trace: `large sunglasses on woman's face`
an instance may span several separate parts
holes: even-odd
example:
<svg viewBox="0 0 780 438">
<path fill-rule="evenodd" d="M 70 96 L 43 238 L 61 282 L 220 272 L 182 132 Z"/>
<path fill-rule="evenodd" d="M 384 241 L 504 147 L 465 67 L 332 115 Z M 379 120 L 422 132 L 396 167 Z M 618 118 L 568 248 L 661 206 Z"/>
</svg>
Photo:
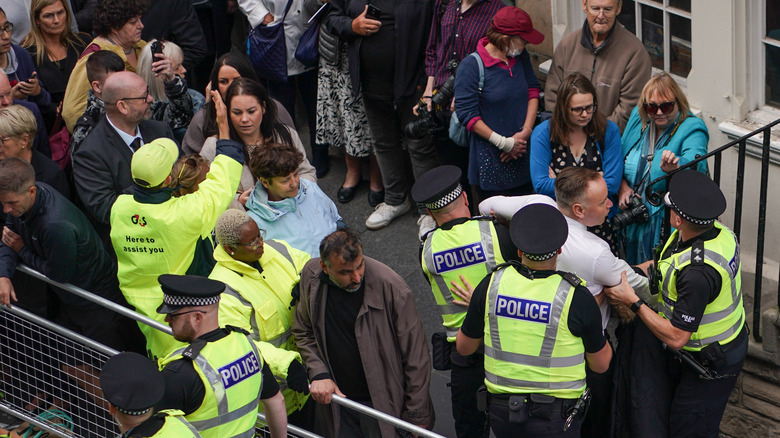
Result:
<svg viewBox="0 0 780 438">
<path fill-rule="evenodd" d="M 656 114 L 660 107 L 662 114 L 667 114 L 671 113 L 674 109 L 675 101 L 670 101 L 668 102 L 664 102 L 659 104 L 651 103 L 646 103 L 642 105 L 647 114 Z"/>
</svg>

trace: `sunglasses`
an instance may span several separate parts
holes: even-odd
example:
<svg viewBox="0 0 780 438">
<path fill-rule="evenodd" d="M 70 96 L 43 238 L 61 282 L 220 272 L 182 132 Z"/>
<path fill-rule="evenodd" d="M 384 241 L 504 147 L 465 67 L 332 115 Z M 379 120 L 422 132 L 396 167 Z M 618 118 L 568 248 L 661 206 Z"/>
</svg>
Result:
<svg viewBox="0 0 780 438">
<path fill-rule="evenodd" d="M 656 114 L 659 108 L 663 114 L 668 114 L 672 112 L 674 108 L 676 102 L 672 101 L 668 102 L 664 102 L 660 104 L 648 103 L 643 104 L 644 111 L 649 114 Z"/>
</svg>

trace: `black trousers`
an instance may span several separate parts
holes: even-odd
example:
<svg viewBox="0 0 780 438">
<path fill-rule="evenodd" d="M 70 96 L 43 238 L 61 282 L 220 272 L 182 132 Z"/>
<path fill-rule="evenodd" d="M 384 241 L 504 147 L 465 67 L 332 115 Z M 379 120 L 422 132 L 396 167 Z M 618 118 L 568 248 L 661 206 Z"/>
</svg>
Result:
<svg viewBox="0 0 780 438">
<path fill-rule="evenodd" d="M 591 391 L 591 399 L 587 414 L 582 424 L 581 433 L 581 438 L 601 438 L 611 436 L 612 404 L 613 400 L 614 382 L 615 355 L 614 354 L 606 372 L 600 374 L 592 371 L 586 367 L 586 380 L 587 386 Z"/>
<path fill-rule="evenodd" d="M 457 438 L 484 438 L 488 437 L 487 418 L 484 412 L 478 411 L 476 397 L 477 390 L 484 382 L 485 375 L 484 370 L 484 356 L 481 351 L 468 356 L 462 356 L 455 350 L 451 354 L 451 380 L 450 384 L 452 412 L 455 423 L 455 427 Z"/>
<path fill-rule="evenodd" d="M 581 420 L 575 420 L 566 432 L 562 431 L 566 420 L 562 418 L 552 420 L 530 417 L 525 412 L 525 420 L 519 423 L 510 421 L 510 412 L 509 407 L 496 404 L 490 403 L 489 407 L 490 419 L 490 427 L 496 438 L 522 438 L 526 437 L 531 438 L 543 437 L 550 438 L 574 438 L 580 436 Z M 527 410 L 527 406 L 521 409 Z"/>
</svg>

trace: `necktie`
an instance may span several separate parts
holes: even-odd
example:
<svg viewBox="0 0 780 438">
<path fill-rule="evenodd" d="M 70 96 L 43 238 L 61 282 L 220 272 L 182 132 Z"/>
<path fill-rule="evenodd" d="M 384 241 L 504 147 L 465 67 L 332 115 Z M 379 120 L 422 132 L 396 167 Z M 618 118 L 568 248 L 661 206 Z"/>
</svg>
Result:
<svg viewBox="0 0 780 438">
<path fill-rule="evenodd" d="M 141 147 L 141 139 L 138 137 L 136 137 L 132 142 L 130 145 L 130 146 L 134 153 L 135 152 Z"/>
</svg>

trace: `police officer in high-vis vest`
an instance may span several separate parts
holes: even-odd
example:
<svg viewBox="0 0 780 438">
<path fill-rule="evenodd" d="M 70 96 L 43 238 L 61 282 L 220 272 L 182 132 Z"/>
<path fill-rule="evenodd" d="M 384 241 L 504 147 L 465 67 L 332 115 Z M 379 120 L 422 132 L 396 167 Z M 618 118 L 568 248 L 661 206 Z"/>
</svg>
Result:
<svg viewBox="0 0 780 438">
<path fill-rule="evenodd" d="M 466 317 L 457 336 L 457 350 L 464 355 L 474 353 L 484 338 L 485 368 L 490 427 L 496 437 L 578 437 L 583 415 L 587 407 L 586 376 L 585 366 L 600 374 L 608 369 L 612 351 L 602 332 L 600 311 L 593 297 L 575 275 L 554 270 L 557 256 L 568 235 L 567 221 L 556 208 L 543 204 L 532 204 L 521 209 L 513 217 L 510 224 L 510 235 L 522 258 L 522 264 L 514 262 L 500 266 L 480 283 L 474 291 Z"/>
<path fill-rule="evenodd" d="M 717 437 L 720 423 L 730 393 L 741 370 L 747 350 L 748 341 L 741 287 L 741 270 L 738 241 L 732 231 L 715 219 L 726 210 L 726 200 L 718 186 L 704 174 L 687 169 L 672 177 L 664 200 L 670 210 L 670 221 L 675 230 L 667 241 L 656 252 L 655 268 L 658 291 L 658 314 L 635 295 L 633 289 L 625 283 L 625 275 L 620 285 L 605 290 L 611 298 L 632 307 L 643 323 L 655 337 L 643 349 L 667 347 L 665 367 L 667 382 L 658 382 L 657 389 L 667 385 L 669 397 L 663 419 L 668 415 L 668 428 L 653 436 L 689 437 Z"/>
<path fill-rule="evenodd" d="M 477 284 L 498 265 L 510 259 L 516 259 L 516 248 L 512 245 L 508 230 L 504 226 L 494 222 L 489 218 L 471 218 L 467 197 L 460 184 L 461 171 L 458 167 L 447 165 L 432 169 L 418 178 L 412 189 L 412 198 L 419 203 L 423 203 L 437 224 L 437 228 L 425 235 L 421 249 L 421 262 L 423 271 L 431 286 L 434 297 L 442 315 L 445 336 L 436 333 L 432 338 L 435 368 L 444 370 L 451 369 L 451 400 L 457 438 L 484 437 L 488 432 L 485 413 L 476 409 L 476 392 L 484 380 L 484 360 L 481 348 L 471 355 L 463 356 L 450 347 L 465 317 L 470 297 L 469 286 Z"/>
<path fill-rule="evenodd" d="M 237 437 L 250 438 L 254 436 L 259 403 L 262 401 L 272 438 L 286 436 L 286 412 L 283 397 L 271 371 L 246 331 L 230 327 L 220 328 L 218 324 L 218 307 L 220 295 L 225 289 L 224 283 L 198 276 L 182 276 L 165 274 L 158 277 L 163 293 L 163 302 L 158 309 L 172 329 L 174 338 L 190 345 L 175 351 L 159 362 L 165 382 L 165 394 L 158 406 L 162 409 L 177 409 L 185 412 L 185 418 L 205 437 Z"/>
<path fill-rule="evenodd" d="M 184 417 L 181 411 L 172 410 L 159 412 L 155 414 L 153 408 L 164 395 L 164 381 L 162 375 L 151 360 L 137 353 L 123 352 L 108 359 L 103 366 L 100 375 L 100 384 L 104 397 L 109 404 L 108 410 L 118 425 L 121 434 L 119 438 L 145 438 L 149 437 L 166 438 L 200 438 L 201 436 L 197 431 Z"/>
</svg>

